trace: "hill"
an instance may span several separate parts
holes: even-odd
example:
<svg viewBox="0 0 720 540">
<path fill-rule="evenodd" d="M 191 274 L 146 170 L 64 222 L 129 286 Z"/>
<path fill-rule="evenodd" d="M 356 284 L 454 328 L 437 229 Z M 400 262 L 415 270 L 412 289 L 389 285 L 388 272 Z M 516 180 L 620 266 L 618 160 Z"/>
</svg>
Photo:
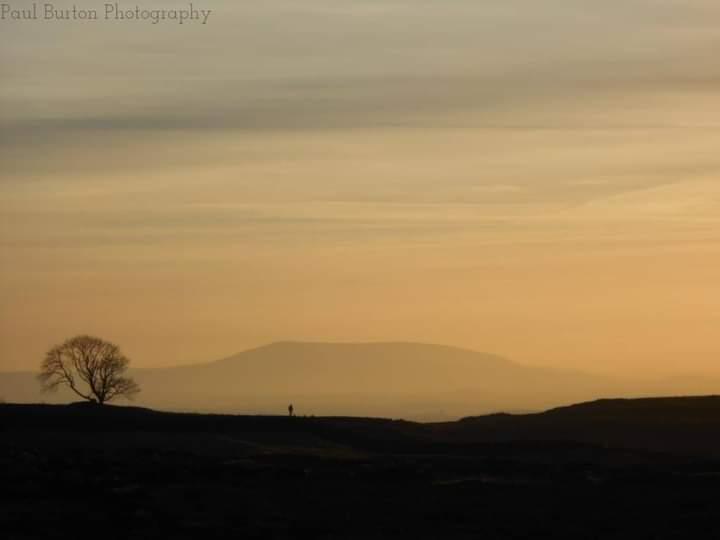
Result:
<svg viewBox="0 0 720 540">
<path fill-rule="evenodd" d="M 720 534 L 716 505 L 720 476 L 720 396 L 639 400 L 603 400 L 526 415 L 491 415 L 444 423 L 418 423 L 383 419 L 334 417 L 240 416 L 157 412 L 145 408 L 90 405 L 0 405 L 0 503 L 0 526 L 8 538 L 57 538 L 89 531 L 103 530 L 108 538 L 141 538 L 163 536 L 178 538 L 221 538 L 226 537 L 291 539 L 302 538 L 581 538 L 589 536 L 616 539 L 714 537 Z"/>
<path fill-rule="evenodd" d="M 454 347 L 409 343 L 336 344 L 325 343 L 280 342 L 246 351 L 215 362 L 174 368 L 131 370 L 143 390 L 137 404 L 156 408 L 257 414 L 281 413 L 291 401 L 300 414 L 328 415 L 385 416 L 431 420 L 450 419 L 480 412 L 503 410 L 533 410 L 622 392 L 621 384 L 606 378 L 576 372 L 524 366 L 498 356 Z M 69 401 L 75 398 L 70 394 L 42 395 L 31 373 L 0 374 L 0 397 L 12 402 Z"/>
<path fill-rule="evenodd" d="M 158 369 L 132 369 L 131 374 L 140 384 L 143 390 L 135 404 L 158 409 L 245 414 L 282 414 L 292 402 L 300 415 L 323 415 L 381 416 L 429 421 L 451 420 L 470 415 L 502 411 L 534 411 L 604 397 L 638 397 L 664 395 L 702 395 L 715 393 L 720 387 L 720 381 L 710 378 L 675 378 L 671 380 L 624 380 L 572 371 L 525 366 L 499 356 L 455 347 L 412 343 L 326 343 L 280 342 L 249 350 L 209 363 Z M 0 400 L 23 403 L 66 403 L 77 399 L 72 393 L 42 394 L 33 373 L 0 373 Z"/>
<path fill-rule="evenodd" d="M 466 418 L 458 422 L 437 425 L 444 439 L 459 441 L 465 443 L 535 441 L 569 441 L 592 444 L 604 447 L 639 449 L 693 455 L 702 455 L 720 458 L 720 396 L 698 396 L 690 397 L 628 399 L 603 399 L 549 410 L 541 413 L 521 415 L 499 414 Z"/>
<path fill-rule="evenodd" d="M 470 445 L 540 444 L 553 443 L 720 458 L 720 396 L 626 399 L 603 399 L 531 414 L 494 414 L 464 418 L 458 421 L 425 423 L 377 418 L 258 416 L 160 412 L 145 408 L 106 406 L 78 403 L 66 406 L 7 404 L 0 406 L 0 428 L 6 431 L 27 433 L 47 431 L 67 433 L 133 433 L 136 439 L 140 433 L 165 434 L 191 434 L 202 439 L 205 451 L 209 450 L 217 439 L 273 448 L 331 448 L 362 451 L 395 451 L 424 452 Z"/>
</svg>

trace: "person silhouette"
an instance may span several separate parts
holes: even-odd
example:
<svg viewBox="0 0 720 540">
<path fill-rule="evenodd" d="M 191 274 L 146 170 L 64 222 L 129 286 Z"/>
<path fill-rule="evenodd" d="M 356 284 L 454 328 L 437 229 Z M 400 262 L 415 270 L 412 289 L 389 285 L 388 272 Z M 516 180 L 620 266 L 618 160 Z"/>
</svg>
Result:
<svg viewBox="0 0 720 540">
<path fill-rule="evenodd" d="M 292 404 L 289 404 L 288 409 L 289 415 L 290 417 L 294 416 L 294 408 Z"/>
</svg>

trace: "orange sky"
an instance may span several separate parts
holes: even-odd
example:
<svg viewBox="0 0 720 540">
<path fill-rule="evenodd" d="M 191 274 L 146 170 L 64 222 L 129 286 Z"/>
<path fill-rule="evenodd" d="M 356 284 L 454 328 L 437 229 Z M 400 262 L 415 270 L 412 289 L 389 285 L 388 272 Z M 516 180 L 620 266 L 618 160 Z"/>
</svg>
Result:
<svg viewBox="0 0 720 540">
<path fill-rule="evenodd" d="M 611 0 L 596 6 L 562 0 L 487 2 L 387 1 L 312 0 L 304 3 L 275 0 L 251 6 L 214 1 L 218 15 L 204 27 L 0 23 L 0 150 L 0 370 L 35 369 L 47 347 L 75 333 L 94 333 L 119 343 L 138 367 L 208 361 L 272 340 L 396 340 L 447 343 L 503 354 L 522 362 L 621 374 L 718 373 L 720 310 L 720 184 L 717 178 L 720 135 L 717 4 L 709 1 L 660 2 Z"/>
</svg>

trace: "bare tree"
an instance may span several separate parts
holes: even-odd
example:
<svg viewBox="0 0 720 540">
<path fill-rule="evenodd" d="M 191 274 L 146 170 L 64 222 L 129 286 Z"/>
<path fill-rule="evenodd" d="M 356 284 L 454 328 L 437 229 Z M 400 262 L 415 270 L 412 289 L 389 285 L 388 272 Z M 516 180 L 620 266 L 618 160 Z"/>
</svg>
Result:
<svg viewBox="0 0 720 540">
<path fill-rule="evenodd" d="M 38 378 L 42 385 L 44 391 L 53 391 L 62 385 L 67 386 L 79 396 L 89 401 L 103 404 L 117 397 L 133 398 L 140 390 L 139 386 L 130 378 L 123 376 L 127 369 L 129 361 L 121 352 L 118 346 L 95 337 L 82 335 L 70 339 L 48 351 L 42 364 Z"/>
</svg>

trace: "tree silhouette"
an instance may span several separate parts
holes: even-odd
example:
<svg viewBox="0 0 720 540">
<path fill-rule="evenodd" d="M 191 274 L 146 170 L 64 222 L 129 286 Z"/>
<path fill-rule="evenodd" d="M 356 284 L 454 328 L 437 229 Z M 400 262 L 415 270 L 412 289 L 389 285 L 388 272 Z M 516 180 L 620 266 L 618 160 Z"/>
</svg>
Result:
<svg viewBox="0 0 720 540">
<path fill-rule="evenodd" d="M 121 352 L 118 346 L 95 337 L 82 335 L 67 340 L 60 345 L 55 346 L 47 352 L 38 377 L 45 391 L 54 391 L 61 386 L 67 386 L 76 394 L 86 400 L 103 404 L 119 396 L 131 399 L 141 390 L 132 378 L 123 376 L 130 362 Z"/>
</svg>

